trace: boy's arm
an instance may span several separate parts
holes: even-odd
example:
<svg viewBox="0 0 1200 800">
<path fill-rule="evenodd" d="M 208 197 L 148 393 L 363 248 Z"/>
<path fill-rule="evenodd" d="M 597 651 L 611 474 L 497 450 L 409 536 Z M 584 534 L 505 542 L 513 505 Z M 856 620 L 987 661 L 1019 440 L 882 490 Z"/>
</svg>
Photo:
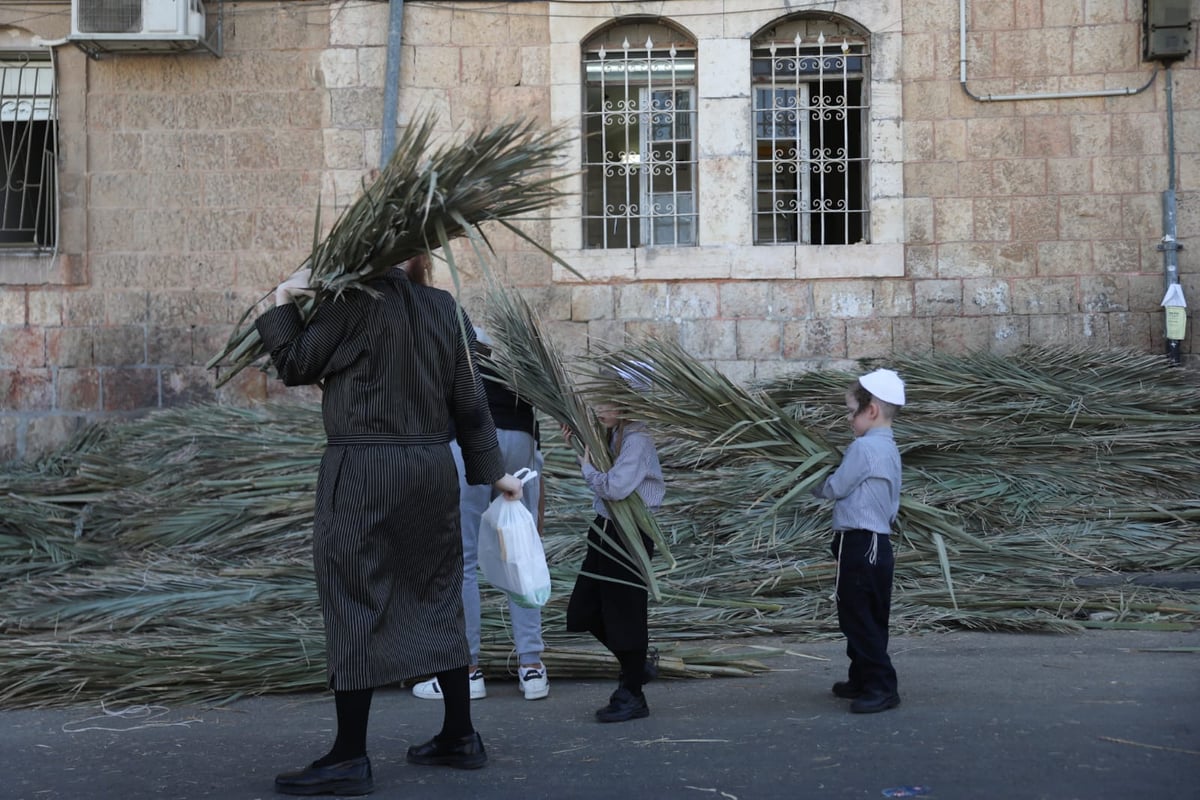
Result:
<svg viewBox="0 0 1200 800">
<path fill-rule="evenodd" d="M 870 475 L 869 464 L 864 450 L 857 440 L 852 442 L 845 452 L 842 462 L 834 473 L 821 485 L 813 490 L 814 497 L 837 500 L 847 496 Z"/>
</svg>

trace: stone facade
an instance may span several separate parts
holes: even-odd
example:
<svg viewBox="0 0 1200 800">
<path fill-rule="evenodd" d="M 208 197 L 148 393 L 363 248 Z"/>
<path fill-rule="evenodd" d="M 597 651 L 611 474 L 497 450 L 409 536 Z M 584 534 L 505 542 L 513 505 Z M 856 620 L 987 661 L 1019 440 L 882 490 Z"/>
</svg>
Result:
<svg viewBox="0 0 1200 800">
<path fill-rule="evenodd" d="M 404 8 L 398 125 L 429 108 L 440 113 L 442 135 L 518 113 L 561 127 L 578 142 L 582 127 L 581 45 L 619 21 L 648 16 L 665 21 L 696 47 L 698 234 L 696 246 L 589 249 L 583 247 L 578 163 L 566 175 L 572 195 L 547 218 L 524 226 L 587 277 L 586 282 L 497 230 L 498 269 L 530 298 L 565 351 L 580 353 L 640 335 L 671 336 L 736 379 L 750 382 L 790 371 L 905 353 L 1009 351 L 1031 342 L 1163 351 L 1162 193 L 1170 178 L 1168 150 L 1173 132 L 1181 281 L 1193 308 L 1183 358 L 1194 368 L 1200 269 L 1187 243 L 1200 222 L 1200 73 L 1194 53 L 1165 72 L 1141 61 L 1141 4 L 1122 0 L 966 0 L 966 62 L 955 4 L 942 0 L 780 1 L 777 12 L 737 0 L 575 3 L 420 2 Z M 354 0 L 336 3 L 224 3 L 223 55 L 110 55 L 94 60 L 60 39 L 69 33 L 69 4 L 0 5 L 0 48 L 54 48 L 59 96 L 59 253 L 53 257 L 0 253 L 0 460 L 35 457 L 90 420 L 195 402 L 245 403 L 296 394 L 252 369 L 218 391 L 204 364 L 220 347 L 243 311 L 303 260 L 311 243 L 318 204 L 326 225 L 349 203 L 380 156 L 389 4 Z M 870 140 L 870 241 L 854 245 L 753 244 L 750 43 L 789 17 L 834 15 L 870 34 Z M 479 283 L 468 280 L 463 301 L 479 310 Z M 1167 79 L 1173 94 L 1173 131 L 1168 131 Z"/>
</svg>

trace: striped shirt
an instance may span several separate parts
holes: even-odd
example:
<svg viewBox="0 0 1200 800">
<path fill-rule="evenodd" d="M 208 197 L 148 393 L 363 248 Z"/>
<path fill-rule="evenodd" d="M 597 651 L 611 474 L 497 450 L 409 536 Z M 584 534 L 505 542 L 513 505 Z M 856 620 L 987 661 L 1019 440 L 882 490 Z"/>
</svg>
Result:
<svg viewBox="0 0 1200 800">
<path fill-rule="evenodd" d="M 834 500 L 832 526 L 835 531 L 864 530 L 887 534 L 891 532 L 891 524 L 898 512 L 901 483 L 901 458 L 890 426 L 869 429 L 864 435 L 855 439 L 846 450 L 840 466 L 822 485 L 813 491 L 814 496 Z"/>
<path fill-rule="evenodd" d="M 607 519 L 612 519 L 605 502 L 625 499 L 636 492 L 650 510 L 661 506 L 665 493 L 665 484 L 655 445 L 645 424 L 640 422 L 626 422 L 623 426 L 620 451 L 608 471 L 602 472 L 586 461 L 582 466 L 583 477 L 594 493 L 593 507 L 596 514 Z M 615 447 L 615 428 L 609 440 L 610 451 Z"/>
</svg>

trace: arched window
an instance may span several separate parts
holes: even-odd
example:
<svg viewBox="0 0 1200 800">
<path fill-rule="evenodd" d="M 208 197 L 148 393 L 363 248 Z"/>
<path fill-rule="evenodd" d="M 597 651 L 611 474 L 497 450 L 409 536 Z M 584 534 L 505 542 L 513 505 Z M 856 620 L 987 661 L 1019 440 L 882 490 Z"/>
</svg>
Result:
<svg viewBox="0 0 1200 800">
<path fill-rule="evenodd" d="M 825 19 L 795 19 L 779 24 L 753 39 L 751 59 L 754 127 L 755 243 L 850 244 L 869 241 L 868 177 L 869 41 L 865 33 L 849 23 Z"/>
<path fill-rule="evenodd" d="M 583 240 L 585 249 L 697 244 L 695 44 L 677 31 L 656 21 L 617 25 L 589 39 L 583 46 L 584 112 Z"/>
<path fill-rule="evenodd" d="M 39 51 L 0 51 L 0 249 L 13 251 L 52 252 L 57 244 L 58 228 L 57 157 L 57 99 L 52 51 L 46 49 Z"/>
</svg>

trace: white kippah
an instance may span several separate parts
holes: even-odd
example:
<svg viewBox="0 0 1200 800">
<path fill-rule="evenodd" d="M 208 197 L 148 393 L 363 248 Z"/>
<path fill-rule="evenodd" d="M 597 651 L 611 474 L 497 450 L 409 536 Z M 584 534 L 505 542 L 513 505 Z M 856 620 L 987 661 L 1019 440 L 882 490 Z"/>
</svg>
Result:
<svg viewBox="0 0 1200 800">
<path fill-rule="evenodd" d="M 877 369 L 872 372 L 862 376 L 858 380 L 861 385 L 876 398 L 896 406 L 903 406 L 905 402 L 905 391 L 904 382 L 895 371 L 887 369 Z"/>
</svg>

